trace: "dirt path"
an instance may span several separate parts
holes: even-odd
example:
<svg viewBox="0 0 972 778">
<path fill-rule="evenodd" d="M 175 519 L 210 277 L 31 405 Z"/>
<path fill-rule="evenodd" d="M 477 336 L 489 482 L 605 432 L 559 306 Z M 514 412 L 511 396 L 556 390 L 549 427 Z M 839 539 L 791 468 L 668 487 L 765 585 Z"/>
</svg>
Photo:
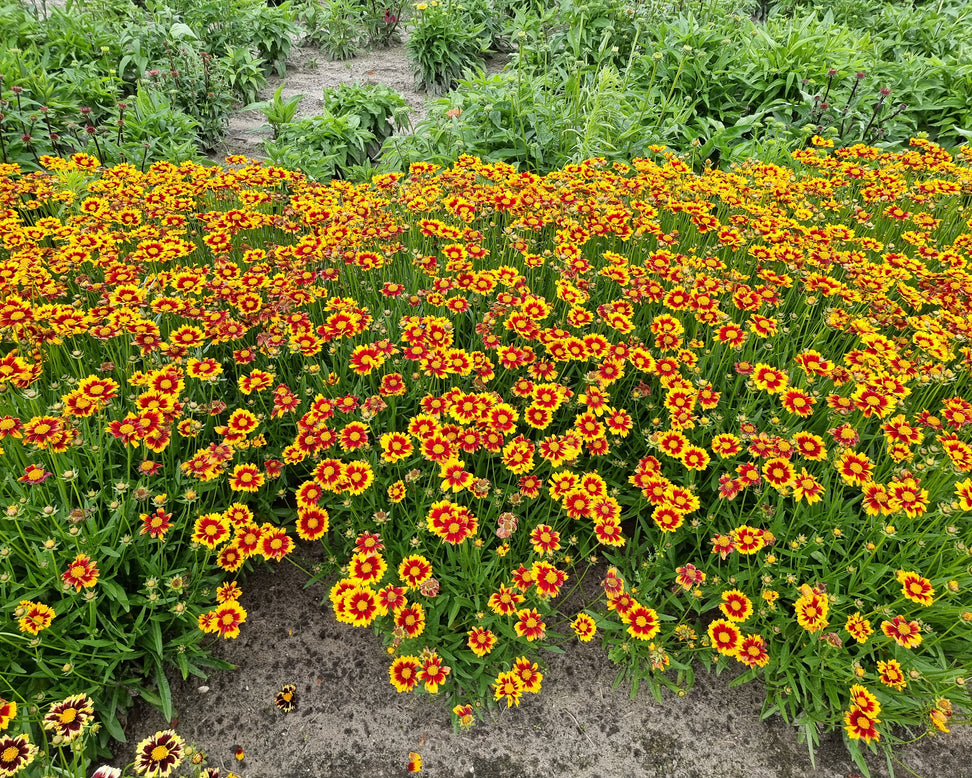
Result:
<svg viewBox="0 0 972 778">
<path fill-rule="evenodd" d="M 284 562 L 277 569 L 258 572 L 245 584 L 242 602 L 249 614 L 239 639 L 219 644 L 217 655 L 237 665 L 237 671 L 215 673 L 200 692 L 200 680 L 173 684 L 181 734 L 195 742 L 216 764 L 247 778 L 377 778 L 406 775 L 408 752 L 418 751 L 424 760 L 423 774 L 440 778 L 747 778 L 852 778 L 858 775 L 837 733 L 825 738 L 812 768 L 805 745 L 797 743 L 797 731 L 775 716 L 760 722 L 761 696 L 756 683 L 729 690 L 729 679 L 700 673 L 696 686 L 683 700 L 670 696 L 660 704 L 645 690 L 632 701 L 625 686 L 612 690 L 615 670 L 598 644 L 572 644 L 565 656 L 550 655 L 540 696 L 525 696 L 519 708 L 484 714 L 470 731 L 454 735 L 444 700 L 397 693 L 388 681 L 386 657 L 372 631 L 340 625 L 321 603 L 327 592 L 321 584 L 302 589 L 306 576 Z M 903 763 L 924 778 L 972 778 L 972 729 L 965 727 L 901 751 Z M 131 745 L 167 724 L 158 713 L 141 706 L 131 715 L 126 729 Z M 286 715 L 273 706 L 274 694 L 286 683 L 297 684 L 299 709 Z M 888 776 L 882 760 L 873 759 L 875 778 Z M 239 765 L 233 757 L 236 744 L 245 748 L 246 759 Z"/>
</svg>

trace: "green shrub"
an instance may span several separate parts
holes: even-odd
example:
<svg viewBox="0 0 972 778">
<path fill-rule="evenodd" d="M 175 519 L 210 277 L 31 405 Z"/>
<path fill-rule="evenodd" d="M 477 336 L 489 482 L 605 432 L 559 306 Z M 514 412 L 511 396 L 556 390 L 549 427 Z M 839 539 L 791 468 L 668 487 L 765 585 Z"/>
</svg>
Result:
<svg viewBox="0 0 972 778">
<path fill-rule="evenodd" d="M 396 128 L 402 128 L 408 120 L 409 109 L 403 97 L 389 87 L 377 84 L 369 85 L 340 85 L 334 88 L 325 88 L 323 98 L 326 111 L 336 116 L 351 115 L 358 116 L 361 122 L 360 126 L 374 135 L 375 139 L 373 147 L 369 148 L 369 156 L 373 156 L 386 138 L 390 136 Z"/>
<path fill-rule="evenodd" d="M 275 140 L 264 142 L 265 152 L 273 164 L 300 170 L 313 180 L 324 181 L 333 178 L 349 178 L 357 166 L 365 165 L 368 161 L 368 150 L 375 140 L 375 136 L 362 126 L 361 117 L 354 115 L 336 115 L 327 114 L 284 124 L 279 130 Z"/>
<path fill-rule="evenodd" d="M 388 139 L 383 149 L 383 167 L 404 171 L 412 162 L 427 161 L 446 165 L 466 153 L 491 162 L 508 162 L 535 171 L 544 172 L 594 156 L 620 160 L 645 154 L 649 144 L 676 140 L 680 106 L 667 101 L 656 85 L 642 90 L 630 90 L 621 74 L 611 66 L 577 71 L 564 85 L 555 73 L 544 77 L 518 77 L 517 73 L 471 76 L 460 81 L 457 89 L 434 105 L 427 119 L 419 123 L 413 134 Z"/>
<path fill-rule="evenodd" d="M 407 54 L 414 67 L 417 87 L 434 94 L 444 93 L 467 71 L 475 69 L 481 62 L 481 56 L 484 52 L 483 29 L 481 25 L 475 25 L 464 11 L 455 4 L 443 4 L 430 0 L 430 2 L 416 5 L 417 14 L 406 45 Z"/>
<path fill-rule="evenodd" d="M 254 56 L 248 48 L 229 46 L 220 64 L 228 85 L 237 99 L 244 103 L 249 103 L 256 100 L 259 90 L 265 86 L 267 81 L 262 65 L 262 60 Z"/>
<path fill-rule="evenodd" d="M 330 60 L 347 60 L 354 56 L 360 48 L 362 34 L 360 27 L 363 22 L 363 13 L 356 0 L 325 0 L 324 4 L 317 0 L 309 0 L 299 13 L 307 29 L 307 39 L 317 45 Z"/>
</svg>

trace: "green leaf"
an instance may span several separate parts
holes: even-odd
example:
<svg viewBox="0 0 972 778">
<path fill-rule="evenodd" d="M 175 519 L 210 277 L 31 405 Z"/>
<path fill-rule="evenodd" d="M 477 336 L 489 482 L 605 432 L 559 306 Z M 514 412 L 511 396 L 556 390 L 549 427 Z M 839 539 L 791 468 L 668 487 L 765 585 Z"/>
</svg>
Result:
<svg viewBox="0 0 972 778">
<path fill-rule="evenodd" d="M 156 682 L 158 687 L 162 713 L 168 722 L 174 720 L 174 713 L 172 701 L 171 689 L 163 668 L 161 660 L 156 660 L 155 664 L 156 668 Z"/>
<path fill-rule="evenodd" d="M 161 661 L 163 654 L 163 645 L 160 622 L 153 620 L 150 622 L 149 635 L 152 642 L 152 648 L 155 658 L 159 661 Z"/>
<path fill-rule="evenodd" d="M 117 718 L 115 705 L 114 702 L 107 711 L 101 711 L 99 717 L 100 722 L 101 722 L 110 736 L 115 740 L 119 742 L 127 742 L 125 734 Z"/>
<path fill-rule="evenodd" d="M 128 597 L 125 591 L 119 584 L 112 580 L 103 579 L 101 583 L 105 591 L 113 601 L 117 601 L 121 605 L 125 612 L 130 612 L 130 605 Z"/>
<path fill-rule="evenodd" d="M 184 23 L 180 22 L 176 22 L 171 27 L 169 31 L 170 36 L 175 40 L 187 39 L 196 40 L 198 39 L 196 35 L 190 27 Z"/>
<path fill-rule="evenodd" d="M 176 658 L 183 680 L 187 679 L 189 674 L 189 664 L 185 654 L 177 651 Z"/>
</svg>

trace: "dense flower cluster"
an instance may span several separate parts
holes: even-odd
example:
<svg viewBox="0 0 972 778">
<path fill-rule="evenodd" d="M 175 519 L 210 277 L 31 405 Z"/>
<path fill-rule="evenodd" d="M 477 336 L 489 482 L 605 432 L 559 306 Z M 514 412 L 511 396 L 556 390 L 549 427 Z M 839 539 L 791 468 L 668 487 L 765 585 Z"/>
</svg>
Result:
<svg viewBox="0 0 972 778">
<path fill-rule="evenodd" d="M 422 164 L 364 185 L 311 183 L 298 174 L 233 158 L 229 169 L 158 163 L 143 175 L 128 165 L 100 171 L 89 159 L 47 160 L 49 175 L 0 170 L 1 429 L 8 501 L 64 512 L 47 553 L 55 567 L 43 602 L 23 599 L 14 614 L 21 632 L 42 637 L 121 572 L 100 550 L 93 484 L 120 482 L 111 534 L 148 560 L 184 547 L 230 578 L 251 559 L 284 560 L 303 542 L 322 541 L 339 574 L 330 589 L 331 608 L 340 622 L 381 626 L 393 657 L 388 675 L 396 690 L 491 696 L 511 707 L 542 687 L 539 646 L 602 634 L 614 658 L 636 674 L 685 668 L 698 655 L 761 675 L 777 708 L 810 714 L 869 744 L 887 737 L 881 705 L 899 721 L 943 728 L 949 688 L 963 696 L 972 617 L 958 595 L 970 586 L 972 291 L 972 224 L 961 203 L 972 191 L 972 169 L 932 144 L 917 140 L 906 153 L 884 155 L 869 147 L 798 152 L 801 173 L 760 163 L 698 175 L 665 149 L 628 167 L 591 161 L 542 177 L 464 157 L 449 171 Z M 208 610 L 173 604 L 207 632 L 235 638 L 247 616 L 234 581 Z M 7 533 L 0 592 L 18 602 L 18 568 L 35 557 Z M 181 756 L 173 738 L 139 746 L 144 771 L 164 775 Z M 559 605 L 594 566 L 604 578 L 598 596 L 566 614 Z M 173 564 L 169 590 L 182 593 L 185 583 Z M 459 705 L 456 720 L 468 727 L 473 709 Z M 828 706 L 850 690 L 844 711 Z"/>
</svg>

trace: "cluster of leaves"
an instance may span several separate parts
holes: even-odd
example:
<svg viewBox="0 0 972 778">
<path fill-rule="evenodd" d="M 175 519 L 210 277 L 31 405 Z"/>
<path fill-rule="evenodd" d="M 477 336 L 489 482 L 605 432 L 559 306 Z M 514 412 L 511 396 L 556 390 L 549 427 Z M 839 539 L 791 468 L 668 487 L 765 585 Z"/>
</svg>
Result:
<svg viewBox="0 0 972 778">
<path fill-rule="evenodd" d="M 415 15 L 412 21 L 406 46 L 407 55 L 414 65 L 416 86 L 433 94 L 440 94 L 449 90 L 467 71 L 474 70 L 481 64 L 489 39 L 483 23 L 477 23 L 457 0 L 430 0 L 415 5 Z"/>
<path fill-rule="evenodd" d="M 238 576 L 258 562 L 291 559 L 299 541 L 322 547 L 335 618 L 378 629 L 392 657 L 389 680 L 401 692 L 450 696 L 458 724 L 472 724 L 476 703 L 514 705 L 543 686 L 543 652 L 600 635 L 609 655 L 636 685 L 690 686 L 696 662 L 763 681 L 768 705 L 815 736 L 820 725 L 843 730 L 853 756 L 912 737 L 966 720 L 972 613 L 962 598 L 972 585 L 969 516 L 972 507 L 969 269 L 972 227 L 959 207 L 972 190 L 971 149 L 957 159 L 927 140 L 894 155 L 861 145 L 829 151 L 822 139 L 795 154 L 796 172 L 755 159 L 730 172 L 693 173 L 685 158 L 657 147 L 630 166 L 591 160 L 542 177 L 464 156 L 452 170 L 426 163 L 364 183 L 315 183 L 302 174 L 230 157 L 231 169 L 157 163 L 143 174 L 129 164 L 103 170 L 92 157 L 42 158 L 43 174 L 3 167 L 0 331 L 5 347 L 0 369 L 4 522 L 0 524 L 0 595 L 8 607 L 1 695 L 20 706 L 6 726 L 39 739 L 47 706 L 84 693 L 111 713 L 130 686 L 165 709 L 164 661 L 189 674 L 203 671 L 204 634 L 235 638 L 247 618 Z M 601 586 L 582 586 L 593 567 Z M 153 671 L 158 691 L 139 679 Z"/>
<path fill-rule="evenodd" d="M 367 178 L 384 140 L 408 121 L 409 110 L 403 98 L 393 90 L 382 85 L 364 85 L 353 84 L 325 89 L 323 95 L 323 114 L 294 121 L 304 95 L 295 95 L 284 100 L 282 84 L 276 91 L 271 100 L 254 103 L 247 107 L 263 112 L 273 130 L 273 139 L 264 143 L 265 152 L 272 163 L 293 169 L 300 169 L 314 180 L 325 181 L 331 178 Z"/>
<path fill-rule="evenodd" d="M 115 3 L 87 0 L 64 8 L 52 7 L 47 15 L 34 15 L 19 4 L 6 4 L 0 12 L 0 71 L 5 89 L 17 87 L 19 100 L 6 91 L 0 110 L 4 161 L 32 165 L 45 153 L 91 152 L 105 162 L 129 161 L 141 165 L 160 159 L 180 161 L 198 157 L 200 151 L 211 151 L 223 137 L 233 100 L 251 101 L 265 84 L 267 71 L 283 74 L 292 36 L 296 33 L 288 5 L 273 7 L 250 0 L 200 2 L 151 2 L 144 8 L 129 2 Z"/>
<path fill-rule="evenodd" d="M 281 79 L 286 73 L 286 60 L 298 31 L 295 21 L 296 11 L 289 1 L 272 6 L 261 0 L 156 0 L 156 6 L 171 9 L 204 41 L 210 53 L 217 57 L 223 57 L 231 47 L 242 47 L 252 50 L 260 60 L 265 73 L 275 72 Z"/>
<path fill-rule="evenodd" d="M 376 0 L 308 0 L 297 12 L 307 31 L 307 39 L 319 46 L 331 60 L 349 60 L 364 46 L 383 48 L 400 41 L 399 33 L 406 8 L 406 0 L 391 0 L 381 3 Z"/>
<path fill-rule="evenodd" d="M 552 7 L 522 7 L 503 24 L 506 36 L 516 49 L 501 77 L 468 76 L 435 106 L 412 138 L 389 145 L 386 163 L 389 169 L 405 169 L 411 161 L 449 162 L 465 152 L 543 172 L 596 154 L 621 161 L 642 153 L 646 144 L 665 143 L 694 150 L 693 162 L 698 169 L 706 159 L 725 164 L 755 155 L 781 163 L 816 134 L 841 143 L 866 142 L 893 149 L 918 132 L 951 147 L 972 131 L 972 68 L 969 64 L 968 10 L 966 4 L 942 3 L 903 8 L 880 0 L 861 0 L 861 13 L 850 12 L 851 2 L 754 4 L 696 3 L 665 4 L 603 0 L 579 3 L 565 1 Z"/>
</svg>

